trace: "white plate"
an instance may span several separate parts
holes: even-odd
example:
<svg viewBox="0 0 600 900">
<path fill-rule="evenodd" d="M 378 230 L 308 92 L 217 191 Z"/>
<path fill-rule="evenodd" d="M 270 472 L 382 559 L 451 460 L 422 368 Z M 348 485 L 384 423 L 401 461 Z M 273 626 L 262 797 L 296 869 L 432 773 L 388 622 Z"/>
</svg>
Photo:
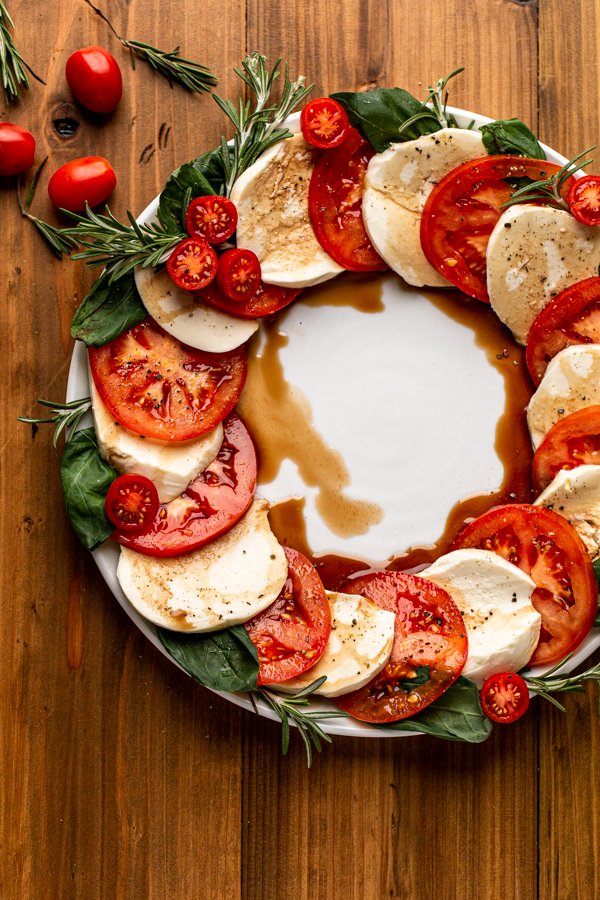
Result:
<svg viewBox="0 0 600 900">
<path fill-rule="evenodd" d="M 340 485 L 338 493 L 349 516 L 356 503 L 375 504 L 383 516 L 363 533 L 339 534 L 339 521 L 328 524 L 318 511 L 318 486 L 306 484 L 297 464 L 287 459 L 270 483 L 261 485 L 258 492 L 272 502 L 304 496 L 308 543 L 319 553 L 332 552 L 372 562 L 381 561 L 414 545 L 432 543 L 441 532 L 447 513 L 457 500 L 470 494 L 496 490 L 502 481 L 502 468 L 494 450 L 495 425 L 504 408 L 504 388 L 500 375 L 488 365 L 484 351 L 474 345 L 472 331 L 437 311 L 421 290 L 406 286 L 399 277 L 388 274 L 381 277 L 381 311 L 367 315 L 353 308 L 298 301 L 279 315 L 277 326 L 288 337 L 279 354 L 295 406 L 301 410 L 306 436 L 300 443 L 320 445 L 324 466 L 306 479 L 324 484 L 341 460 L 347 470 L 346 487 Z M 140 616 L 125 597 L 116 578 L 119 547 L 109 541 L 93 554 L 100 572 L 122 607 L 144 634 L 171 662 L 153 627 Z M 407 732 L 376 728 L 351 719 L 326 720 L 322 728 L 332 734 L 369 737 L 407 737 Z M 74 348 L 67 389 L 67 401 L 89 394 L 85 347 L 79 341 Z M 600 646 L 600 633 L 596 630 L 588 636 L 564 670 L 570 671 Z M 452 107 L 459 124 L 480 126 L 491 119 Z M 221 693 L 232 702 L 250 710 L 253 706 L 248 695 Z M 138 218 L 143 223 L 156 215 L 157 197 Z M 262 700 L 256 701 L 259 714 L 276 721 L 276 715 Z M 568 160 L 544 146 L 549 161 L 563 165 Z M 362 506 L 361 522 L 378 518 L 372 508 Z M 264 332 L 251 347 L 255 354 L 264 346 Z M 353 290 L 362 283 L 344 275 Z M 290 118 L 290 126 L 296 131 L 299 115 Z M 332 708 L 315 700 L 314 708 Z M 322 285 L 321 296 L 329 289 Z"/>
</svg>

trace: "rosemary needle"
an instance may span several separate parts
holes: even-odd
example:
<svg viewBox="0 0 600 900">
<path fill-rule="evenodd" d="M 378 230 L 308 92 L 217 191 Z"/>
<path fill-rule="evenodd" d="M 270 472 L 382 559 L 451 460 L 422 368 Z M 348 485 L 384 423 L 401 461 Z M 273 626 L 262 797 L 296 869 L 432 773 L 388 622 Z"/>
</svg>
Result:
<svg viewBox="0 0 600 900">
<path fill-rule="evenodd" d="M 0 67 L 5 103 L 9 105 L 17 100 L 21 89 L 29 89 L 29 81 L 27 72 L 40 83 L 45 84 L 42 78 L 37 75 L 25 61 L 15 45 L 10 29 L 14 29 L 14 24 L 4 2 L 0 0 Z"/>
</svg>

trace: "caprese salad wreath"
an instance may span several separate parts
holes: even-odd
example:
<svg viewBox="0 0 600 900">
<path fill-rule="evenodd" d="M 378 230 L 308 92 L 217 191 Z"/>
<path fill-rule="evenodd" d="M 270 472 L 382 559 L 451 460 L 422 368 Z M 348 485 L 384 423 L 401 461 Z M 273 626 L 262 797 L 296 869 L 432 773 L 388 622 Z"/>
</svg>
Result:
<svg viewBox="0 0 600 900">
<path fill-rule="evenodd" d="M 192 677 L 209 688 L 261 697 L 282 721 L 285 752 L 291 723 L 297 725 L 308 754 L 331 738 L 321 726 L 327 718 L 349 715 L 373 726 L 428 733 L 451 740 L 483 741 L 495 722 L 513 722 L 526 711 L 531 693 L 557 702 L 556 693 L 580 690 L 585 680 L 600 680 L 600 665 L 574 676 L 560 674 L 565 662 L 597 623 L 598 589 L 594 568 L 600 558 L 600 177 L 580 175 L 581 157 L 561 167 L 547 161 L 544 149 L 523 122 L 459 123 L 447 108 L 446 78 L 437 83 L 424 103 L 398 87 L 306 100 L 311 89 L 285 75 L 280 101 L 271 99 L 280 64 L 269 70 L 263 56 L 253 52 L 238 72 L 254 102 L 216 100 L 234 127 L 234 139 L 178 168 L 169 178 L 150 216 L 122 224 L 109 212 L 87 210 L 60 233 L 79 248 L 73 256 L 104 270 L 74 316 L 71 335 L 89 348 L 90 398 L 53 407 L 49 419 L 68 432 L 60 466 L 66 510 L 80 540 L 91 551 L 110 538 L 120 545 L 117 579 L 132 606 L 156 627 L 164 648 Z M 246 343 L 265 318 L 294 302 L 302 289 L 342 274 L 389 269 L 413 286 L 454 287 L 490 306 L 527 350 L 527 363 L 535 389 L 527 413 L 535 453 L 532 472 L 538 499 L 495 507 L 472 521 L 455 537 L 453 549 L 422 572 L 363 570 L 329 591 L 310 561 L 294 548 L 280 546 L 269 525 L 267 501 L 256 497 L 257 461 L 252 437 L 235 410 L 246 376 Z M 81 428 L 81 417 L 91 408 L 94 426 Z M 301 107 L 300 124 L 288 126 L 288 116 Z M 526 666 L 546 666 L 546 673 L 535 677 Z"/>
</svg>

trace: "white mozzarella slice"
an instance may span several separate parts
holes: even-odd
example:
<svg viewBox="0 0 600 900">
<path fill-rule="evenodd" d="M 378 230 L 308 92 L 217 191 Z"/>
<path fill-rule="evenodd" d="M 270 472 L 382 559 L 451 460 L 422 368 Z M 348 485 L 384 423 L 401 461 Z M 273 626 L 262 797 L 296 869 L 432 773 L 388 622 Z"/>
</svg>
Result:
<svg viewBox="0 0 600 900">
<path fill-rule="evenodd" d="M 183 442 L 165 442 L 144 437 L 131 431 L 115 420 L 106 408 L 90 376 L 90 389 L 94 424 L 100 452 L 103 458 L 120 473 L 133 473 L 143 475 L 155 483 L 161 503 L 169 502 L 182 493 L 185 489 L 217 456 L 223 440 L 223 428 L 220 423 L 214 429 L 198 438 Z"/>
<path fill-rule="evenodd" d="M 302 288 L 322 282 L 344 271 L 321 247 L 310 223 L 308 201 L 309 184 L 318 153 L 307 145 L 300 133 L 275 145 L 264 153 L 255 164 L 248 168 L 235 183 L 231 192 L 231 198 L 238 212 L 237 245 L 254 252 L 260 261 L 263 282 L 293 288 Z"/>
<path fill-rule="evenodd" d="M 187 345 L 206 352 L 225 353 L 242 345 L 256 332 L 258 325 L 257 320 L 236 318 L 193 299 L 193 293 L 179 288 L 175 285 L 165 269 L 157 272 L 149 267 L 145 268 L 138 267 L 135 271 L 136 286 L 142 301 L 149 314 L 170 334 Z"/>
<path fill-rule="evenodd" d="M 196 632 L 216 631 L 245 622 L 274 602 L 286 581 L 288 568 L 284 552 L 272 533 L 267 516 L 270 504 L 264 500 L 255 500 L 242 520 L 224 535 L 196 551 L 173 558 L 156 558 L 122 547 L 117 568 L 117 577 L 126 596 L 140 614 L 156 625 L 175 631 Z"/>
<path fill-rule="evenodd" d="M 323 654 L 315 666 L 302 675 L 273 686 L 279 691 L 286 693 L 295 693 L 325 675 L 327 679 L 315 693 L 327 697 L 336 697 L 358 689 L 366 684 L 384 668 L 390 657 L 394 635 L 395 613 L 383 609 L 361 596 L 327 591 L 332 617 L 332 630 Z"/>
<path fill-rule="evenodd" d="M 553 510 L 566 518 L 579 534 L 593 560 L 600 554 L 600 466 L 592 465 L 583 465 L 570 470 L 560 470 L 553 480 L 535 501 L 534 505 L 543 506 Z"/>
<path fill-rule="evenodd" d="M 527 419 L 533 447 L 537 448 L 552 426 L 565 416 L 577 410 L 588 406 L 600 404 L 600 345 L 596 344 L 570 345 L 561 351 L 551 360 L 539 385 L 530 400 L 527 411 Z"/>
<path fill-rule="evenodd" d="M 553 297 L 569 286 L 583 279 L 597 274 L 600 261 L 600 229 L 582 225 L 567 211 L 527 204 L 509 207 L 501 216 L 491 233 L 487 249 L 487 285 L 491 306 L 500 319 L 513 333 L 518 342 L 525 344 L 532 324 L 537 315 Z"/>
<path fill-rule="evenodd" d="M 420 575 L 436 583 L 448 592 L 462 613 L 467 631 L 468 655 L 462 674 L 472 680 L 480 687 L 489 675 L 505 671 L 516 672 L 528 662 L 539 639 L 541 624 L 541 616 L 532 605 L 531 598 L 536 586 L 532 579 L 518 568 L 492 552 L 475 549 L 464 549 L 451 552 L 441 557 Z"/>
<path fill-rule="evenodd" d="M 394 144 L 387 150 L 372 157 L 366 171 L 362 210 L 365 228 L 376 250 L 389 266 L 411 285 L 449 286 L 448 282 L 429 263 L 421 248 L 420 234 L 421 216 L 426 201 L 434 186 L 450 171 L 463 162 L 486 155 L 480 132 L 454 128 L 444 128 L 437 132 L 404 143 Z"/>
</svg>

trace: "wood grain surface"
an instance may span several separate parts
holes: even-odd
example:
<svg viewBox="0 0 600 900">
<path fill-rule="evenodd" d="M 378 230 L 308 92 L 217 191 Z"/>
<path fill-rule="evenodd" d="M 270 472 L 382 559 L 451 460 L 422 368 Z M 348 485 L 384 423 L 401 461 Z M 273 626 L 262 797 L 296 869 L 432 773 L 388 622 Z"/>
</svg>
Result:
<svg viewBox="0 0 600 900">
<path fill-rule="evenodd" d="M 71 350 L 69 319 L 92 279 L 81 264 L 55 260 L 18 211 L 13 181 L 0 182 L 3 383 L 0 534 L 3 542 L 0 721 L 3 790 L 0 794 L 0 897 L 4 900 L 239 898 L 245 900 L 410 898 L 414 900 L 586 900 L 600 896 L 600 734 L 593 693 L 568 697 L 568 715 L 537 703 L 525 719 L 476 746 L 443 743 L 423 736 L 399 740 L 334 739 L 308 771 L 298 739 L 282 758 L 278 726 L 237 708 L 192 683 L 145 641 L 105 588 L 91 558 L 78 547 L 64 516 L 51 434 L 16 423 L 16 414 L 33 414 L 35 397 L 63 397 Z M 452 88 L 453 103 L 495 117 L 521 116 L 549 143 L 569 156 L 598 142 L 600 0 L 344 0 L 245 0 L 103 0 L 119 32 L 167 48 L 180 44 L 184 54 L 204 62 L 219 74 L 221 95 L 237 96 L 233 68 L 250 48 L 289 61 L 291 73 L 305 72 L 320 94 L 335 90 L 397 84 L 419 94 L 432 80 L 462 64 L 466 71 Z M 141 210 L 176 165 L 216 145 L 224 125 L 214 101 L 170 87 L 140 63 L 134 73 L 116 39 L 81 0 L 8 0 L 19 49 L 48 84 L 38 85 L 4 117 L 29 127 L 38 138 L 37 159 L 49 156 L 48 173 L 69 159 L 91 153 L 108 156 L 120 178 L 111 206 L 117 214 Z M 126 81 L 123 102 L 111 117 L 89 116 L 74 104 L 64 80 L 64 64 L 73 49 L 99 42 L 120 59 Z M 52 122 L 69 116 L 81 124 L 72 138 L 60 138 Z M 34 206 L 35 214 L 56 222 L 46 200 L 44 175 Z"/>
</svg>

